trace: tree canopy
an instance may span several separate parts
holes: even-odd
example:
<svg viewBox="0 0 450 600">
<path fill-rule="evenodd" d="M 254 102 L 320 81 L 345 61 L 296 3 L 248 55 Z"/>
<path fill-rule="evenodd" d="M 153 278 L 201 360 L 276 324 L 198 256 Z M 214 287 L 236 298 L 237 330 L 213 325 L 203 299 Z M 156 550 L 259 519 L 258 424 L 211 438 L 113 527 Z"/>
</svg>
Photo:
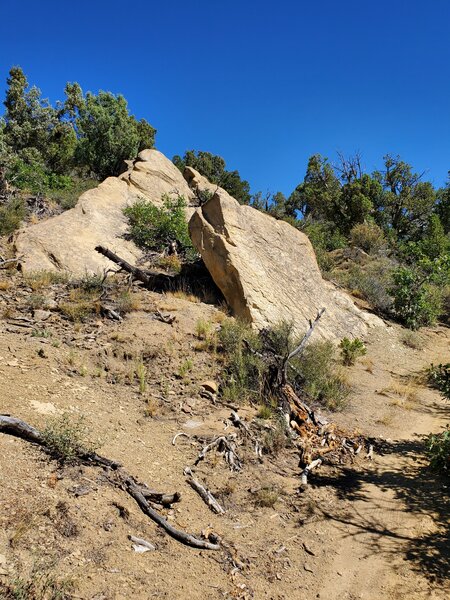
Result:
<svg viewBox="0 0 450 600">
<path fill-rule="evenodd" d="M 250 186 L 248 181 L 241 179 L 239 172 L 237 170 L 231 171 L 226 170 L 226 165 L 225 160 L 221 157 L 208 152 L 202 151 L 189 150 L 185 152 L 184 156 L 175 155 L 172 159 L 174 163 L 182 172 L 186 166 L 196 169 L 199 173 L 207 178 L 210 182 L 218 185 L 224 189 L 241 204 L 248 204 L 251 198 L 250 191 Z"/>
<path fill-rule="evenodd" d="M 133 158 L 145 147 L 153 147 L 156 132 L 150 124 L 143 119 L 139 121 L 129 112 L 126 100 L 123 96 L 101 91 L 97 95 L 89 92 L 84 96 L 78 83 L 68 83 L 65 89 L 66 99 L 52 106 L 47 99 L 42 98 L 41 91 L 35 86 L 29 86 L 26 76 L 20 67 L 13 67 L 8 74 L 5 102 L 5 114 L 0 123 L 0 167 L 4 169 L 9 180 L 19 187 L 28 188 L 34 192 L 41 192 L 50 187 L 68 183 L 61 177 L 70 177 L 76 170 L 89 173 L 100 179 L 119 173 L 124 160 Z"/>
</svg>

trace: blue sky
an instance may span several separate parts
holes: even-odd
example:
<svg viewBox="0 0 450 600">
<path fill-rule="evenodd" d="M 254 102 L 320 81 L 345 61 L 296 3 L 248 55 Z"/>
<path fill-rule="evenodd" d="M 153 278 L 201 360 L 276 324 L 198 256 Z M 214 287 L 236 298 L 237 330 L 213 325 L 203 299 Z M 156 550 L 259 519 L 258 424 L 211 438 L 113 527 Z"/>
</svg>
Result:
<svg viewBox="0 0 450 600">
<path fill-rule="evenodd" d="M 30 82 L 37 85 L 50 100 L 62 99 L 65 82 L 77 80 L 85 91 L 102 89 L 124 94 L 134 115 L 145 118 L 158 129 L 157 147 L 170 157 L 187 149 L 209 150 L 226 158 L 228 168 L 236 169 L 249 181 L 253 190 L 291 192 L 304 176 L 308 155 L 318 152 L 333 159 L 337 150 L 348 154 L 359 150 L 368 171 L 378 168 L 385 153 L 399 154 L 437 186 L 444 185 L 450 165 L 450 0 L 344 0 L 336 1 L 198 0 L 162 2 L 136 0 L 127 3 L 122 0 L 33 1 L 1 0 L 0 75 L 2 99 L 8 70 L 14 63 L 22 66 Z"/>
</svg>

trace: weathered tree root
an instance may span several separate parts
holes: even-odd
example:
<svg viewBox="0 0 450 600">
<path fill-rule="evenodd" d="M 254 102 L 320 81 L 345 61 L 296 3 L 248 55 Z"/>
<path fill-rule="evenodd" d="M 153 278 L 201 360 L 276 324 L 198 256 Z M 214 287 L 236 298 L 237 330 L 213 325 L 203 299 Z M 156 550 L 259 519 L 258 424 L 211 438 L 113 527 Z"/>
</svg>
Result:
<svg viewBox="0 0 450 600">
<path fill-rule="evenodd" d="M 79 453 L 78 460 L 82 463 L 105 468 L 110 470 L 108 479 L 113 485 L 126 491 L 136 502 L 142 511 L 176 540 L 191 547 L 200 549 L 217 550 L 221 548 L 219 543 L 202 540 L 175 528 L 150 505 L 149 498 L 165 505 L 169 499 L 176 501 L 180 500 L 180 495 L 176 493 L 172 495 L 160 494 L 154 492 L 144 485 L 139 483 L 123 469 L 119 463 L 106 458 L 92 452 Z M 20 419 L 0 414 L 0 432 L 17 437 L 31 443 L 36 444 L 47 450 L 45 440 L 41 432 Z"/>
</svg>

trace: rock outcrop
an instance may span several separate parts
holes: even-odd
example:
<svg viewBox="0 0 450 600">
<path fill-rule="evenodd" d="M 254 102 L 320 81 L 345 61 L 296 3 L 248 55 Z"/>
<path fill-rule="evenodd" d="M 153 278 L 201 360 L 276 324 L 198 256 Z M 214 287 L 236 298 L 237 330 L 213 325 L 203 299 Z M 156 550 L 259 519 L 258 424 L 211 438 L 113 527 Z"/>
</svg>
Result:
<svg viewBox="0 0 450 600">
<path fill-rule="evenodd" d="M 285 222 L 277 220 L 249 206 L 242 206 L 220 187 L 210 200 L 196 210 L 189 223 L 192 240 L 203 259 L 215 282 L 222 292 L 235 315 L 253 323 L 258 328 L 274 325 L 281 320 L 292 321 L 298 333 L 304 332 L 309 319 L 314 318 L 319 309 L 325 306 L 326 312 L 317 328 L 317 334 L 322 337 L 337 340 L 350 335 L 362 337 L 367 333 L 368 327 L 383 324 L 380 319 L 362 311 L 355 306 L 349 296 L 322 278 L 311 243 L 303 233 Z M 187 177 L 191 185 L 202 187 L 203 178 L 191 169 Z"/>
<path fill-rule="evenodd" d="M 104 268 L 111 267 L 111 263 L 93 249 L 97 245 L 106 246 L 127 261 L 134 263 L 141 257 L 141 251 L 131 242 L 123 238 L 128 226 L 122 210 L 127 206 L 135 202 L 139 197 L 148 199 L 156 205 L 161 205 L 164 193 L 172 196 L 183 195 L 188 203 L 194 199 L 194 195 L 180 172 L 170 160 L 157 150 L 143 150 L 122 176 L 108 178 L 96 188 L 89 190 L 81 195 L 75 207 L 59 215 L 26 228 L 18 232 L 15 241 L 17 255 L 21 257 L 20 263 L 24 271 L 47 270 L 65 270 L 78 277 L 87 272 L 101 272 Z M 194 208 L 187 208 L 187 216 L 191 216 Z"/>
</svg>

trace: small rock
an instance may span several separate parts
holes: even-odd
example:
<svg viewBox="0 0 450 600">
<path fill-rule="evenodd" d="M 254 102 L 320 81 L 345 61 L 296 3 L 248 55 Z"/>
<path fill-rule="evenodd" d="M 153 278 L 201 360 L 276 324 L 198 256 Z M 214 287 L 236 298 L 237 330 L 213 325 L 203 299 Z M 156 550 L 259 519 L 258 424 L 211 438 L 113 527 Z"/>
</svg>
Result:
<svg viewBox="0 0 450 600">
<path fill-rule="evenodd" d="M 0 554 L 0 566 L 5 566 L 7 561 L 6 560 L 6 556 L 2 554 Z"/>
<path fill-rule="evenodd" d="M 313 573 L 314 572 L 312 568 L 306 563 L 305 562 L 304 569 L 305 571 Z"/>
<path fill-rule="evenodd" d="M 216 395 L 218 391 L 218 387 L 216 382 L 212 380 L 203 381 L 200 385 L 206 390 Z"/>
<path fill-rule="evenodd" d="M 51 315 L 51 312 L 49 311 L 37 309 L 37 310 L 34 311 L 33 315 L 36 320 L 43 321 L 47 320 Z"/>
</svg>

